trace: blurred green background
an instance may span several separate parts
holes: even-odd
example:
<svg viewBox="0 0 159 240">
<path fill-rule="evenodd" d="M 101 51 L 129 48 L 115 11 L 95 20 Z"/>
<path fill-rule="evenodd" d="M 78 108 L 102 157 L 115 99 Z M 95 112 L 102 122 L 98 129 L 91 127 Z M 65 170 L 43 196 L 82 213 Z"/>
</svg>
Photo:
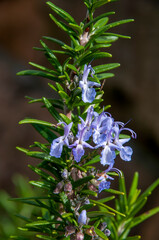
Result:
<svg viewBox="0 0 159 240">
<path fill-rule="evenodd" d="M 132 36 L 132 40 L 120 39 L 111 47 L 112 59 L 103 59 L 104 63 L 117 62 L 121 63 L 121 67 L 115 70 L 115 77 L 106 81 L 104 89 L 105 91 L 105 104 L 112 104 L 110 111 L 116 120 L 126 122 L 130 119 L 129 127 L 137 132 L 139 138 L 131 143 L 134 150 L 133 161 L 127 164 L 120 160 L 117 162 L 116 166 L 123 170 L 128 181 L 128 187 L 134 172 L 138 171 L 140 175 L 140 186 L 143 191 L 149 185 L 158 177 L 159 167 L 158 157 L 159 137 L 159 88 L 158 73 L 159 51 L 159 0 L 140 0 L 136 1 L 126 0 L 120 0 L 101 8 L 100 12 L 113 11 L 117 13 L 109 19 L 116 20 L 130 18 L 134 18 L 136 22 L 123 25 L 114 29 L 118 33 Z M 45 58 L 41 53 L 33 50 L 33 46 L 40 46 L 39 39 L 44 35 L 53 36 L 69 43 L 69 40 L 64 33 L 59 30 L 50 19 L 48 15 L 50 11 L 46 5 L 44 0 L 0 0 L 0 101 L 1 105 L 0 124 L 0 189 L 3 189 L 13 196 L 17 196 L 12 178 L 17 185 L 19 181 L 15 174 L 18 173 L 28 176 L 29 179 L 34 178 L 33 174 L 27 167 L 28 163 L 35 163 L 39 161 L 29 159 L 22 153 L 17 151 L 14 147 L 19 146 L 26 147 L 31 144 L 36 140 L 42 140 L 40 136 L 28 125 L 19 127 L 18 122 L 25 117 L 30 117 L 37 118 L 48 121 L 52 121 L 48 113 L 37 104 L 28 105 L 24 97 L 25 95 L 37 98 L 42 96 L 51 97 L 52 93 L 47 86 L 47 80 L 29 77 L 17 77 L 16 72 L 29 68 L 28 63 L 30 61 L 43 65 L 47 65 Z M 79 23 L 85 17 L 86 11 L 81 0 L 54 0 L 53 3 L 63 8 L 73 15 Z M 142 224 L 134 231 L 134 234 L 141 234 L 144 240 L 152 239 L 157 240 L 158 236 L 157 228 L 159 220 L 159 216 L 157 215 Z M 3 226 L 7 210 L 11 213 L 15 203 L 10 203 L 7 208 L 0 209 L 0 221 Z M 159 191 L 156 190 L 147 205 L 147 209 L 151 208 L 157 205 L 159 197 Z M 0 202 L 5 198 L 7 193 L 0 192 Z M 56 48 L 56 45 L 52 44 L 52 48 Z M 14 207 L 18 210 L 19 206 Z"/>
</svg>

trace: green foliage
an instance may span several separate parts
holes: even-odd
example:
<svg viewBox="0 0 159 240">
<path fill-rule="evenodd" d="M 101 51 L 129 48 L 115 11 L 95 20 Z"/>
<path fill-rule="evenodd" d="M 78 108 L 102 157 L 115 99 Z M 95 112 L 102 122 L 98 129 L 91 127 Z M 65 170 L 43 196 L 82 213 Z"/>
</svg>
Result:
<svg viewBox="0 0 159 240">
<path fill-rule="evenodd" d="M 131 239 L 140 239 L 140 236 L 138 236 L 128 237 L 129 234 L 132 228 L 141 223 L 150 217 L 159 212 L 159 207 L 154 208 L 146 212 L 141 214 L 140 211 L 145 205 L 147 201 L 148 196 L 150 196 L 152 192 L 159 184 L 159 179 L 158 179 L 149 187 L 148 187 L 142 194 L 140 189 L 138 189 L 138 180 L 139 174 L 136 172 L 134 175 L 131 186 L 127 194 L 125 183 L 124 175 L 122 173 L 122 175 L 119 179 L 119 188 L 124 194 L 115 199 L 115 209 L 121 213 L 115 216 L 117 217 L 108 218 L 104 220 L 108 223 L 108 226 L 111 231 L 111 235 L 110 239 L 116 240 Z M 121 214 L 122 212 L 124 215 L 123 217 Z M 101 208 L 103 209 L 101 205 L 100 210 Z"/>
<path fill-rule="evenodd" d="M 15 204 L 24 203 L 28 208 L 31 206 L 36 208 L 39 214 L 33 217 L 20 216 L 26 223 L 24 227 L 19 228 L 24 232 L 30 232 L 39 239 L 64 239 L 69 240 L 75 237 L 75 233 L 67 234 L 67 227 L 71 226 L 76 233 L 82 230 L 85 236 L 84 239 L 91 239 L 95 235 L 100 239 L 108 239 L 102 228 L 102 223 L 106 221 L 111 232 L 110 239 L 132 239 L 128 235 L 132 228 L 149 217 L 158 212 L 158 208 L 153 209 L 146 213 L 136 216 L 139 211 L 144 205 L 150 192 L 158 185 L 158 180 L 146 191 L 139 196 L 140 192 L 137 188 L 138 178 L 138 173 L 135 174 L 129 194 L 127 195 L 123 174 L 119 179 L 119 190 L 113 189 L 105 189 L 105 198 L 98 200 L 97 180 L 92 172 L 101 174 L 97 167 L 100 157 L 96 149 L 81 158 L 81 163 L 75 163 L 70 149 L 64 146 L 61 157 L 58 158 L 50 156 L 50 146 L 53 140 L 64 134 L 63 123 L 69 124 L 73 121 L 72 132 L 73 138 L 77 135 L 79 121 L 79 115 L 85 120 L 89 106 L 93 106 L 95 111 L 100 114 L 103 110 L 100 105 L 104 93 L 102 90 L 106 79 L 115 76 L 109 71 L 120 66 L 118 63 L 105 63 L 101 65 L 94 66 L 95 73 L 93 77 L 88 77 L 89 81 L 93 81 L 96 83 L 101 83 L 101 88 L 96 88 L 96 96 L 92 103 L 82 101 L 81 90 L 79 83 L 84 70 L 84 65 L 101 58 L 106 59 L 112 57 L 110 53 L 106 51 L 118 38 L 129 38 L 129 37 L 114 33 L 110 33 L 109 30 L 120 25 L 134 21 L 130 19 L 109 23 L 109 17 L 115 12 L 110 12 L 104 13 L 94 18 L 94 14 L 95 10 L 115 0 L 82 0 L 87 8 L 87 16 L 80 24 L 68 13 L 51 2 L 46 2 L 51 11 L 50 18 L 60 29 L 66 33 L 70 41 L 69 45 L 62 41 L 52 37 L 44 36 L 40 42 L 42 48 L 34 48 L 44 54 L 51 66 L 50 69 L 35 63 L 30 62 L 30 65 L 36 69 L 21 71 L 17 75 L 30 75 L 42 77 L 50 81 L 48 85 L 52 90 L 58 94 L 58 99 L 43 97 L 39 99 L 28 97 L 29 104 L 36 103 L 41 103 L 43 108 L 47 109 L 52 118 L 52 122 L 28 118 L 20 121 L 19 124 L 31 124 L 36 131 L 44 138 L 44 142 L 35 141 L 28 149 L 20 147 L 16 148 L 23 152 L 28 156 L 39 159 L 39 163 L 35 166 L 29 165 L 29 168 L 37 174 L 39 179 L 35 181 L 30 181 L 30 184 L 43 193 L 39 196 L 33 194 L 14 199 Z M 88 210 L 87 214 L 90 225 L 79 226 L 78 221 L 78 215 L 84 210 Z M 44 41 L 56 43 L 60 48 L 60 50 L 51 50 Z M 66 57 L 62 63 L 58 58 L 60 53 Z M 114 200 L 115 204 L 114 208 L 107 205 L 108 202 Z M 65 170 L 68 174 L 67 179 L 61 176 Z M 26 239 L 18 235 L 18 237 L 12 236 L 13 239 Z M 89 198 L 90 202 L 87 204 L 82 204 Z M 104 107 L 104 111 L 110 107 L 110 104 Z M 116 177 L 117 173 L 112 173 L 112 177 Z M 132 238 L 133 239 L 139 239 L 139 235 Z M 122 134 L 119 138 L 126 138 Z"/>
<path fill-rule="evenodd" d="M 10 198 L 11 198 L 9 194 L 3 190 L 1 190 L 0 193 L 0 213 L 1 217 L 0 226 L 0 239 L 7 240 L 9 239 L 10 235 L 16 234 L 17 235 L 22 235 L 22 237 L 18 237 L 14 239 L 16 239 L 29 240 L 34 239 L 31 233 L 26 232 L 22 234 L 21 231 L 19 231 L 17 227 L 23 225 L 25 221 L 26 222 L 30 222 L 30 219 L 34 218 L 40 214 L 41 210 L 36 208 L 36 210 L 32 205 L 28 206 L 17 201 L 11 201 Z M 40 189 L 32 189 L 26 178 L 20 175 L 14 175 L 13 180 L 15 192 L 17 196 L 25 198 L 36 195 L 36 196 L 40 196 L 41 192 Z"/>
</svg>

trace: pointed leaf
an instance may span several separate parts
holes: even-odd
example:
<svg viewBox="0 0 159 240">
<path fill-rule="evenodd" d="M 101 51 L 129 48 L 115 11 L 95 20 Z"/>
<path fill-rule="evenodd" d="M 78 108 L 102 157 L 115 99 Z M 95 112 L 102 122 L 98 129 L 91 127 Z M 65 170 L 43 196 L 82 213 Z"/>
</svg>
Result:
<svg viewBox="0 0 159 240">
<path fill-rule="evenodd" d="M 87 167 L 86 166 L 94 164 L 100 161 L 100 155 L 95 156 L 93 159 L 92 159 L 83 165 L 83 167 Z"/>
<path fill-rule="evenodd" d="M 69 23 L 71 22 L 72 23 L 77 24 L 73 17 L 65 11 L 62 9 L 56 6 L 51 2 L 47 2 L 47 3 L 54 12 L 55 12 L 61 17 Z"/>
<path fill-rule="evenodd" d="M 109 64 L 99 65 L 92 68 L 94 69 L 96 74 L 99 73 L 111 70 L 112 69 L 119 67 L 121 65 L 118 63 L 113 63 Z"/>
<path fill-rule="evenodd" d="M 62 119 L 59 114 L 50 102 L 49 100 L 44 97 L 42 98 L 45 105 L 48 110 L 53 117 L 58 121 L 62 121 Z"/>
<path fill-rule="evenodd" d="M 76 188 L 86 183 L 87 183 L 95 177 L 92 175 L 85 177 L 73 182 L 72 184 L 74 189 L 75 188 Z"/>
<path fill-rule="evenodd" d="M 90 199 L 90 202 L 95 204 L 100 207 L 104 208 L 113 212 L 120 215 L 121 216 L 125 217 L 125 214 L 121 213 L 110 207 L 98 201 L 97 201 Z"/>
<path fill-rule="evenodd" d="M 81 65 L 88 64 L 86 63 L 93 61 L 91 60 L 95 59 L 93 60 L 107 57 L 111 57 L 113 56 L 109 53 L 105 52 L 99 52 L 101 53 L 97 52 L 99 53 L 93 53 L 87 55 L 87 56 L 80 58 L 82 59 L 79 58 L 80 65 Z"/>
<path fill-rule="evenodd" d="M 59 80 L 58 77 L 53 75 L 54 74 L 43 72 L 44 71 L 32 70 L 23 70 L 25 71 L 21 71 L 16 74 L 19 76 L 24 76 L 29 75 L 33 76 L 44 77 L 44 78 L 52 80 L 56 82 L 61 82 L 60 78 Z"/>
<path fill-rule="evenodd" d="M 139 176 L 138 172 L 135 172 L 132 183 L 130 189 L 128 196 L 128 204 L 132 204 L 133 203 L 132 200 L 137 188 L 138 184 L 138 180 Z"/>
<path fill-rule="evenodd" d="M 159 207 L 155 207 L 157 208 L 154 208 L 135 218 L 133 218 L 131 225 L 131 227 L 133 227 L 139 224 L 155 214 L 159 212 Z"/>
<path fill-rule="evenodd" d="M 101 238 L 105 240 L 108 240 L 108 238 L 102 231 L 95 227 L 95 231 L 97 235 Z"/>
<path fill-rule="evenodd" d="M 88 217 L 92 218 L 100 216 L 104 216 L 108 217 L 115 216 L 115 214 L 111 212 L 107 211 L 109 212 L 105 211 L 92 211 L 87 213 Z"/>
</svg>

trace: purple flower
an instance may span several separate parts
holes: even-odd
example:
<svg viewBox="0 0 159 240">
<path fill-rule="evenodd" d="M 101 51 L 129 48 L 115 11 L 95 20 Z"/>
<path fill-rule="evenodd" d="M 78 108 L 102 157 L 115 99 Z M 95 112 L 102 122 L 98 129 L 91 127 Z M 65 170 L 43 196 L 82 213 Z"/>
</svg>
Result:
<svg viewBox="0 0 159 240">
<path fill-rule="evenodd" d="M 95 148 L 103 147 L 103 149 L 101 152 L 101 159 L 100 163 L 105 166 L 106 165 L 110 165 L 108 166 L 113 167 L 114 163 L 114 159 L 116 158 L 115 150 L 119 148 L 113 143 L 114 138 L 112 134 L 112 130 L 114 122 L 114 119 L 105 115 L 105 118 L 101 121 L 98 122 L 100 123 L 99 125 L 97 120 L 97 126 L 96 130 L 98 129 L 99 134 L 97 136 L 97 134 L 95 131 L 93 138 L 94 136 L 94 141 L 98 144 Z M 103 115 L 104 117 L 104 113 L 102 113 Z"/>
<path fill-rule="evenodd" d="M 107 179 L 114 180 L 114 178 L 110 177 L 107 173 L 107 172 L 112 171 L 116 172 L 121 176 L 122 174 L 120 170 L 116 168 L 112 168 L 110 165 L 108 169 L 107 169 L 103 172 L 99 174 L 97 174 L 97 176 L 101 176 L 97 179 L 97 181 L 101 181 L 100 182 L 98 187 L 99 193 L 105 189 L 109 189 L 110 187 L 111 182 L 109 181 L 107 181 Z"/>
<path fill-rule="evenodd" d="M 98 188 L 99 192 L 99 193 L 105 189 L 109 189 L 110 187 L 111 182 L 109 181 L 101 181 Z"/>
<path fill-rule="evenodd" d="M 53 140 L 52 145 L 51 143 L 50 155 L 56 157 L 56 158 L 60 158 L 62 153 L 63 147 L 65 145 L 69 146 L 69 142 L 68 139 L 69 133 L 73 123 L 71 122 L 68 126 L 65 122 L 61 122 L 57 125 L 64 124 L 64 136 L 62 136 L 58 138 Z"/>
<path fill-rule="evenodd" d="M 87 67 L 87 65 L 84 66 L 84 70 L 82 79 L 83 80 L 79 81 L 79 86 L 82 90 L 82 98 L 83 102 L 87 102 L 92 103 L 95 98 L 96 94 L 96 92 L 94 88 L 93 87 L 93 86 L 100 87 L 100 84 L 95 82 L 89 81 L 87 80 L 89 79 L 87 79 L 90 72 L 91 71 L 92 75 L 91 73 L 91 77 L 95 72 L 91 66 L 90 63 Z"/>
<path fill-rule="evenodd" d="M 81 158 L 84 154 L 85 152 L 84 148 L 88 147 L 89 148 L 94 149 L 94 147 L 93 147 L 89 144 L 85 142 L 83 138 L 84 138 L 84 133 L 85 135 L 86 128 L 83 128 L 81 131 L 80 129 L 77 135 L 78 139 L 71 145 L 70 144 L 69 148 L 72 148 L 72 152 L 74 156 L 74 158 L 76 162 L 80 162 Z"/>
<path fill-rule="evenodd" d="M 82 211 L 79 216 L 78 219 L 78 223 L 81 225 L 86 225 L 87 219 L 87 217 L 86 210 L 82 210 Z"/>
<path fill-rule="evenodd" d="M 114 142 L 118 147 L 119 152 L 120 150 L 120 156 L 122 160 L 127 161 L 131 161 L 131 157 L 133 152 L 132 148 L 128 146 L 123 146 L 123 144 L 124 144 L 130 140 L 130 138 L 126 138 L 120 139 L 119 137 L 119 133 L 120 135 L 121 131 L 126 130 L 130 132 L 131 132 L 131 134 L 132 138 L 136 138 L 137 137 L 136 133 L 132 130 L 128 128 L 124 128 L 124 123 L 121 128 L 118 127 L 120 126 L 116 123 L 113 129 L 115 136 Z"/>
<path fill-rule="evenodd" d="M 91 122 L 92 124 L 92 118 L 94 114 L 94 110 L 92 106 L 88 108 L 86 120 L 84 121 L 79 115 L 80 121 L 81 119 L 81 124 L 78 124 L 78 130 L 80 131 L 84 128 L 85 128 L 84 135 L 83 137 L 84 141 L 88 141 L 90 137 L 92 134 L 92 127 Z"/>
<path fill-rule="evenodd" d="M 94 122 L 93 120 L 92 126 L 94 130 L 93 135 L 93 142 L 98 145 L 95 148 L 103 147 L 103 150 L 101 152 L 101 164 L 105 166 L 105 165 L 109 165 L 112 169 L 116 155 L 115 150 L 119 151 L 120 156 L 122 160 L 127 161 L 131 161 L 131 157 L 133 152 L 132 148 L 128 146 L 123 146 L 123 143 L 124 144 L 130 140 L 130 138 L 126 138 L 120 139 L 120 135 L 121 131 L 126 130 L 130 132 L 131 132 L 131 136 L 136 139 L 136 133 L 132 130 L 128 128 L 124 128 L 125 124 L 121 122 L 114 122 L 114 120 L 111 116 L 107 116 L 103 111 L 101 114 L 96 116 Z"/>
</svg>

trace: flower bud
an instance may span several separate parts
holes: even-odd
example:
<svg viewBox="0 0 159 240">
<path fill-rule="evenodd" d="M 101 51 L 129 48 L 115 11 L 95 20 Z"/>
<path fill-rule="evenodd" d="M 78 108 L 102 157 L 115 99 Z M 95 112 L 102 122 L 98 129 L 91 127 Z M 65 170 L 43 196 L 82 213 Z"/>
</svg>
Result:
<svg viewBox="0 0 159 240">
<path fill-rule="evenodd" d="M 96 236 L 96 235 L 93 225 L 91 228 L 85 230 L 85 233 L 88 235 L 94 237 L 92 236 Z"/>
<path fill-rule="evenodd" d="M 66 169 L 64 169 L 61 174 L 62 178 L 66 180 L 68 177 L 68 170 Z"/>
<path fill-rule="evenodd" d="M 64 185 L 64 182 L 62 181 L 60 182 L 56 185 L 56 187 L 53 192 L 55 194 L 56 194 L 60 193 Z"/>
<path fill-rule="evenodd" d="M 82 232 L 78 232 L 75 237 L 75 240 L 83 240 L 84 238 L 84 234 Z"/>
<path fill-rule="evenodd" d="M 72 190 L 72 186 L 71 182 L 69 182 L 65 184 L 64 187 L 64 191 L 67 192 L 71 192 Z"/>
<path fill-rule="evenodd" d="M 108 229 L 107 228 L 104 232 L 105 235 L 109 237 L 111 233 L 112 232 Z"/>
<path fill-rule="evenodd" d="M 82 211 L 79 216 L 78 219 L 78 223 L 81 225 L 85 225 L 87 220 L 86 210 L 82 210 Z"/>
<path fill-rule="evenodd" d="M 70 225 L 71 226 L 66 226 L 65 231 L 66 231 L 65 234 L 66 237 L 70 235 L 75 233 L 75 227 Z"/>
<path fill-rule="evenodd" d="M 80 45 L 85 46 L 89 40 L 90 36 L 89 38 L 89 33 L 88 32 L 84 32 L 84 34 L 80 36 Z"/>
</svg>

